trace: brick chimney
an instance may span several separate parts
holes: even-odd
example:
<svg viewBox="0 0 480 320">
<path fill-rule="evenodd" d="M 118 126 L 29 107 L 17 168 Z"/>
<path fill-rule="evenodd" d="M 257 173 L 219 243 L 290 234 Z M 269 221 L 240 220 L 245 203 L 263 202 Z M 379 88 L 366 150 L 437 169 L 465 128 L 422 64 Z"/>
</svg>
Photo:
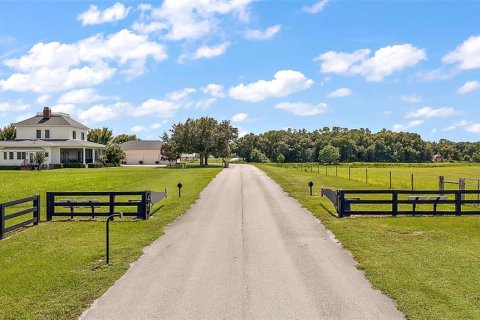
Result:
<svg viewBox="0 0 480 320">
<path fill-rule="evenodd" d="M 52 112 L 50 108 L 49 107 L 45 107 L 43 110 L 43 118 L 46 119 L 50 119 L 52 114 Z"/>
</svg>

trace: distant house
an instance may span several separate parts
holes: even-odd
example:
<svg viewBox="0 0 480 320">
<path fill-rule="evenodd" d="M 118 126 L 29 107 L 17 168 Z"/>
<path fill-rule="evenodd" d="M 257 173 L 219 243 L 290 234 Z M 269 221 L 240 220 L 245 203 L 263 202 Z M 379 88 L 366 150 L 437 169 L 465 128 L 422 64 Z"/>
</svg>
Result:
<svg viewBox="0 0 480 320">
<path fill-rule="evenodd" d="M 180 160 L 183 161 L 195 161 L 198 159 L 198 155 L 197 153 L 193 153 L 187 154 L 189 153 L 184 153 L 180 155 Z"/>
<path fill-rule="evenodd" d="M 135 140 L 133 141 L 128 141 L 120 144 L 121 148 L 125 151 L 126 157 L 125 164 L 130 165 L 137 165 L 141 164 L 145 165 L 166 164 L 167 162 L 162 160 L 161 150 L 162 144 L 161 140 Z"/>
<path fill-rule="evenodd" d="M 14 125 L 16 129 L 16 139 L 8 141 L 0 141 L 0 166 L 19 166 L 32 164 L 36 152 L 41 151 L 45 152 L 46 158 L 45 165 L 50 165 L 68 163 L 82 163 L 84 164 L 96 162 L 106 147 L 103 145 L 87 141 L 87 135 L 89 128 L 71 118 L 69 114 L 63 113 L 53 113 L 50 108 L 44 108 L 43 112 L 37 113 L 35 116 L 19 122 Z"/>
<path fill-rule="evenodd" d="M 439 154 L 437 154 L 433 156 L 432 161 L 433 162 L 437 163 L 441 163 L 444 162 L 444 158 Z"/>
</svg>

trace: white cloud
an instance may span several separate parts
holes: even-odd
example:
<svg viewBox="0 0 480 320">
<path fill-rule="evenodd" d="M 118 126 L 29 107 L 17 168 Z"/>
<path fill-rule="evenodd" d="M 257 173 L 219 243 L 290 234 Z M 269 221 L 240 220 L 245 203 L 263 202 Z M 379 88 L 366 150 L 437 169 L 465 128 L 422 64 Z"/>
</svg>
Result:
<svg viewBox="0 0 480 320">
<path fill-rule="evenodd" d="M 0 112 L 16 112 L 28 110 L 31 106 L 29 104 L 25 104 L 20 102 L 11 103 L 13 102 L 0 102 Z"/>
<path fill-rule="evenodd" d="M 132 29 L 137 32 L 143 34 L 147 34 L 156 32 L 164 30 L 168 28 L 169 27 L 165 24 L 161 22 L 155 21 L 147 23 L 140 22 L 136 22 L 132 25 Z"/>
<path fill-rule="evenodd" d="M 102 11 L 97 6 L 93 5 L 86 11 L 78 15 L 77 19 L 82 21 L 82 25 L 94 25 L 117 21 L 122 20 L 127 17 L 130 10 L 131 9 L 126 7 L 122 4 L 118 2 L 110 7 Z"/>
<path fill-rule="evenodd" d="M 73 90 L 64 94 L 58 98 L 57 103 L 62 104 L 85 104 L 95 102 L 105 98 L 99 95 L 95 89 L 86 88 L 84 89 Z"/>
<path fill-rule="evenodd" d="M 185 88 L 180 90 L 171 92 L 167 94 L 167 99 L 174 101 L 177 101 L 182 100 L 189 96 L 191 94 L 196 92 L 196 89 L 194 88 Z"/>
<path fill-rule="evenodd" d="M 50 100 L 51 96 L 47 94 L 45 94 L 38 96 L 38 98 L 36 99 L 36 103 L 39 105 L 43 105 L 47 103 Z"/>
<path fill-rule="evenodd" d="M 60 112 L 70 114 L 74 114 L 76 107 L 74 104 L 58 104 L 50 107 L 53 112 Z"/>
<path fill-rule="evenodd" d="M 224 54 L 228 48 L 230 44 L 231 43 L 225 42 L 220 44 L 213 46 L 204 45 L 198 48 L 192 56 L 191 59 L 195 60 L 204 58 L 208 59 L 216 57 Z"/>
<path fill-rule="evenodd" d="M 244 37 L 249 40 L 258 41 L 268 40 L 269 39 L 276 35 L 281 29 L 281 25 L 275 25 L 270 27 L 265 30 L 252 29 L 245 32 Z"/>
<path fill-rule="evenodd" d="M 348 96 L 352 94 L 352 90 L 348 88 L 344 87 L 342 88 L 336 89 L 336 90 L 328 94 L 328 97 L 333 98 L 344 97 Z"/>
<path fill-rule="evenodd" d="M 476 90 L 480 89 L 480 82 L 478 81 L 467 81 L 469 82 L 465 82 L 462 86 L 457 89 L 457 93 L 462 95 L 465 94 L 469 93 Z"/>
<path fill-rule="evenodd" d="M 322 11 L 325 7 L 329 0 L 319 0 L 310 6 L 304 6 L 303 9 L 305 11 L 308 13 L 312 14 L 316 14 Z"/>
<path fill-rule="evenodd" d="M 241 84 L 229 89 L 229 96 L 234 99 L 243 101 L 256 102 L 264 100 L 273 97 L 284 97 L 296 92 L 304 90 L 309 88 L 313 85 L 314 81 L 306 77 L 300 72 L 292 70 L 280 70 L 274 74 L 274 79 L 269 81 L 265 80 L 261 80 L 248 84 Z"/>
<path fill-rule="evenodd" d="M 423 122 L 424 124 L 424 120 L 413 120 L 404 125 L 400 124 L 395 124 L 393 127 L 393 131 L 398 131 L 396 132 L 403 131 L 404 131 L 410 128 L 412 128 L 422 124 Z"/>
<path fill-rule="evenodd" d="M 95 105 L 90 108 L 84 110 L 80 110 L 76 113 L 80 120 L 84 121 L 93 122 L 101 122 L 109 120 L 113 120 L 119 116 L 121 111 L 127 106 L 125 103 L 120 103 L 120 102 L 113 105 Z"/>
<path fill-rule="evenodd" d="M 208 98 L 210 99 L 200 100 L 195 103 L 195 108 L 204 109 L 208 108 L 212 105 L 217 101 L 217 98 Z"/>
<path fill-rule="evenodd" d="M 175 115 L 175 114 L 182 106 L 181 104 L 172 101 L 166 100 L 153 99 L 149 99 L 144 102 L 138 107 L 134 108 L 130 111 L 130 114 L 135 117 L 139 117 L 144 116 L 151 115 L 162 118 L 169 118 Z"/>
<path fill-rule="evenodd" d="M 163 126 L 163 124 L 165 124 L 167 120 L 163 120 L 165 121 L 162 121 L 162 123 L 155 123 L 151 125 L 150 124 L 150 129 L 157 129 Z"/>
<path fill-rule="evenodd" d="M 325 112 L 327 109 L 327 104 L 323 103 L 317 105 L 313 105 L 308 103 L 300 102 L 291 103 L 287 102 L 283 102 L 275 105 L 275 108 L 283 110 L 298 116 L 313 116 Z"/>
<path fill-rule="evenodd" d="M 42 93 L 46 93 L 99 84 L 112 77 L 119 70 L 131 76 L 137 76 L 144 73 L 146 61 L 150 58 L 156 61 L 161 61 L 167 58 L 164 47 L 158 43 L 149 41 L 146 36 L 135 34 L 128 30 L 122 30 L 105 38 L 101 33 L 71 44 L 62 44 L 57 42 L 45 43 L 39 43 L 33 46 L 27 54 L 18 58 L 5 60 L 4 64 L 19 72 L 11 75 L 6 79 L 0 81 L 0 90 L 25 91 L 32 91 Z M 112 62 L 116 66 L 109 66 Z"/>
<path fill-rule="evenodd" d="M 457 63 L 459 69 L 464 70 L 476 69 L 480 68 L 480 36 L 472 36 L 460 45 L 453 51 L 444 56 L 442 60 L 445 63 L 452 64 Z"/>
<path fill-rule="evenodd" d="M 148 130 L 144 127 L 140 125 L 137 125 L 135 126 L 131 128 L 130 127 L 130 131 L 134 133 L 138 133 L 143 132 Z"/>
<path fill-rule="evenodd" d="M 395 45 L 384 47 L 379 49 L 370 57 L 370 49 L 363 49 L 357 50 L 352 53 L 347 53 L 331 51 L 322 54 L 315 58 L 314 61 L 321 61 L 321 71 L 325 73 L 332 73 L 348 75 L 361 75 L 365 77 L 367 81 L 383 81 L 385 77 L 417 64 L 421 61 L 427 59 L 424 49 L 419 49 L 410 44 L 403 44 L 401 45 Z"/>
<path fill-rule="evenodd" d="M 223 91 L 223 86 L 218 84 L 212 83 L 211 83 L 206 86 L 202 88 L 201 87 L 202 92 L 216 98 L 224 98 L 225 96 L 224 92 Z"/>
<path fill-rule="evenodd" d="M 476 133 L 480 133 L 480 123 L 475 123 L 473 124 L 472 124 L 466 127 L 465 130 L 469 131 L 470 132 Z"/>
<path fill-rule="evenodd" d="M 405 95 L 401 96 L 401 101 L 409 103 L 418 103 L 422 102 L 422 97 L 418 96 L 414 94 L 410 94 L 412 95 Z"/>
<path fill-rule="evenodd" d="M 437 108 L 433 108 L 426 106 L 421 108 L 414 111 L 407 112 L 406 117 L 407 118 L 425 118 L 425 119 L 441 117 L 445 117 L 454 115 L 458 113 L 454 108 L 446 107 Z"/>
<path fill-rule="evenodd" d="M 248 118 L 248 114 L 246 113 L 239 113 L 237 114 L 236 114 L 230 119 L 234 122 L 240 122 L 244 121 Z"/>
</svg>

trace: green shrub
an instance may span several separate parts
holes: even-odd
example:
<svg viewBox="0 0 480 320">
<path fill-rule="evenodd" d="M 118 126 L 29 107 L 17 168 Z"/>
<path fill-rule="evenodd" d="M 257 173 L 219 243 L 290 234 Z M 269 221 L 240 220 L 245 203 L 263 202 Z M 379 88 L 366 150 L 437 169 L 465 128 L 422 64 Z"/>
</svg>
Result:
<svg viewBox="0 0 480 320">
<path fill-rule="evenodd" d="M 63 166 L 63 168 L 83 168 L 85 167 L 83 163 L 64 163 Z"/>
<path fill-rule="evenodd" d="M 0 170 L 20 170 L 20 166 L 0 166 Z"/>
<path fill-rule="evenodd" d="M 62 169 L 64 167 L 63 164 L 55 164 L 51 165 L 52 169 Z"/>
<path fill-rule="evenodd" d="M 88 168 L 103 168 L 104 166 L 105 165 L 99 162 L 95 162 L 97 163 L 90 163 L 88 164 Z"/>
</svg>

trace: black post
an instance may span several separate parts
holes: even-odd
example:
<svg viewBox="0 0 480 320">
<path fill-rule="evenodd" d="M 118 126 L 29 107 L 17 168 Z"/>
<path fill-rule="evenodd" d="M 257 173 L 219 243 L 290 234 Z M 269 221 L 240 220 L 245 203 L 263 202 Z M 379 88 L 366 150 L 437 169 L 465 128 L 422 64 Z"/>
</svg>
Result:
<svg viewBox="0 0 480 320">
<path fill-rule="evenodd" d="M 115 196 L 112 192 L 109 196 L 109 214 L 112 215 L 114 214 L 115 208 L 115 204 L 114 206 L 115 200 Z"/>
<path fill-rule="evenodd" d="M 351 168 L 349 165 L 348 170 L 348 177 L 350 181 L 351 179 Z"/>
<path fill-rule="evenodd" d="M 413 192 L 414 188 L 414 175 L 412 172 L 411 177 L 411 189 Z"/>
<path fill-rule="evenodd" d="M 148 219 L 147 208 L 148 205 L 147 200 L 147 192 L 149 191 L 145 191 L 142 195 L 142 198 L 141 203 L 142 201 L 141 208 L 142 208 L 141 217 L 143 220 L 147 220 Z"/>
<path fill-rule="evenodd" d="M 398 192 L 394 190 L 393 192 L 392 190 L 392 216 L 396 217 L 398 212 Z"/>
<path fill-rule="evenodd" d="M 344 194 L 342 190 L 338 190 L 338 206 L 337 211 L 339 215 L 340 218 L 344 217 Z"/>
<path fill-rule="evenodd" d="M 37 225 L 40 221 L 40 197 L 41 196 L 38 195 L 34 196 L 33 205 L 33 206 L 35 209 L 34 213 L 33 211 L 34 223 L 32 224 Z"/>
<path fill-rule="evenodd" d="M 313 184 L 314 185 L 312 181 L 309 181 L 308 186 L 309 186 L 310 196 L 314 195 L 313 194 L 312 191 Z"/>
<path fill-rule="evenodd" d="M 113 214 L 109 216 L 108 217 L 106 223 L 106 264 L 109 264 L 110 258 L 110 245 L 109 228 L 109 224 L 112 219 L 117 216 L 121 218 L 123 217 L 123 214 L 121 213 L 119 214 Z"/>
<path fill-rule="evenodd" d="M 4 235 L 5 231 L 5 208 L 3 204 L 0 204 L 0 239 L 2 239 Z"/>
<path fill-rule="evenodd" d="M 54 201 L 55 197 L 53 192 L 48 192 L 46 193 L 47 199 L 47 220 L 50 221 L 51 221 L 54 214 L 55 207 L 54 205 Z"/>
<path fill-rule="evenodd" d="M 459 216 L 460 214 L 461 216 L 462 207 L 461 209 L 462 199 L 462 192 L 460 191 L 455 191 L 455 215 Z"/>
<path fill-rule="evenodd" d="M 390 171 L 389 174 L 389 189 L 392 189 L 392 171 Z"/>
<path fill-rule="evenodd" d="M 177 185 L 179 197 L 181 197 L 181 190 L 183 186 L 181 182 L 180 181 Z"/>
</svg>

